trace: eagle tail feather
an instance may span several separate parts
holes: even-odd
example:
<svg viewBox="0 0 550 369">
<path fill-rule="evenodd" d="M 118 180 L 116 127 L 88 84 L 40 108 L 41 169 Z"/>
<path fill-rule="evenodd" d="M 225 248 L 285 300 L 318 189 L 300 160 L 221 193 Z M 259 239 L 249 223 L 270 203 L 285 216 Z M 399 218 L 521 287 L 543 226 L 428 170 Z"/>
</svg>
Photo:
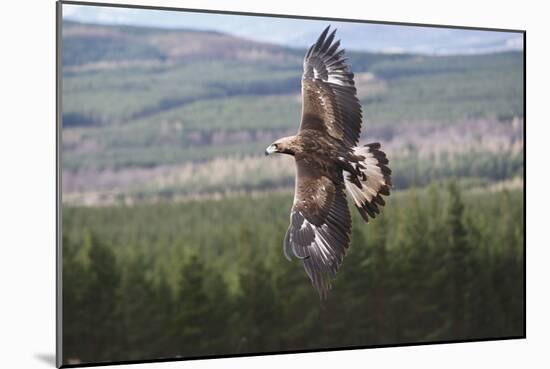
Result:
<svg viewBox="0 0 550 369">
<path fill-rule="evenodd" d="M 380 212 L 385 203 L 381 195 L 389 196 L 392 184 L 391 179 L 391 170 L 388 166 L 389 162 L 385 153 L 381 151 L 379 143 L 373 143 L 360 147 L 355 147 L 350 162 L 355 172 L 344 171 L 345 186 L 363 219 L 368 222 L 370 218 L 375 218 Z"/>
</svg>

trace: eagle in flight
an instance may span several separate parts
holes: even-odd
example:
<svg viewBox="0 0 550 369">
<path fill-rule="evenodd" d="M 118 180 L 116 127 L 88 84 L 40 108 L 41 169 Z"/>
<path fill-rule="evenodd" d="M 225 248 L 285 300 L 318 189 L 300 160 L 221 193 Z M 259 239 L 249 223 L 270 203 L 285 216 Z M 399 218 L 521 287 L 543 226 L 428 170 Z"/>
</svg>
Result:
<svg viewBox="0 0 550 369">
<path fill-rule="evenodd" d="M 358 146 L 362 121 L 362 109 L 357 97 L 353 76 L 344 56 L 344 49 L 340 49 L 340 41 L 334 41 L 336 29 L 329 33 L 329 25 L 306 53 L 303 64 L 302 87 L 302 114 L 299 130 L 296 135 L 279 139 L 266 148 L 265 155 L 279 153 L 294 156 L 296 168 L 295 194 L 290 216 L 290 224 L 284 239 L 283 253 L 290 261 L 292 254 L 303 262 L 305 270 L 313 285 L 319 292 L 321 299 L 325 299 L 331 286 L 331 279 L 339 269 L 350 243 L 351 218 L 346 198 L 346 191 L 351 197 L 365 222 L 379 214 L 385 202 L 381 195 L 390 195 L 391 179 L 388 159 L 378 143 Z"/>
</svg>

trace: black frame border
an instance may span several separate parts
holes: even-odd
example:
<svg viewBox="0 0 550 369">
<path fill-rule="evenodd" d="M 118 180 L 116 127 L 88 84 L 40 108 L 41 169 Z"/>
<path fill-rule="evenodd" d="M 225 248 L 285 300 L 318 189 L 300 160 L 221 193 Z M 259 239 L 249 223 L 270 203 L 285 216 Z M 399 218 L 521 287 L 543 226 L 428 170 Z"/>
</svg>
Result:
<svg viewBox="0 0 550 369">
<path fill-rule="evenodd" d="M 63 285 L 62 280 L 62 262 L 63 258 L 62 253 L 62 205 L 62 201 L 61 197 L 62 193 L 62 164 L 61 152 L 62 134 L 62 21 L 62 1 L 57 1 L 55 9 L 56 24 L 55 37 L 56 42 L 55 87 L 56 89 L 55 94 L 56 108 L 55 106 L 56 122 L 55 154 L 56 162 L 55 166 L 56 170 L 55 183 L 56 181 L 56 211 L 55 215 L 56 219 L 56 228 L 55 232 L 56 244 L 56 320 L 55 318 L 56 330 L 55 335 L 56 339 L 55 358 L 56 366 L 59 368 L 63 366 L 63 338 L 62 319 L 63 315 L 62 298 Z"/>
<path fill-rule="evenodd" d="M 56 138 L 55 142 L 56 172 L 56 368 L 72 368 L 115 365 L 157 363 L 196 360 L 265 356 L 274 355 L 332 352 L 351 350 L 402 347 L 480 342 L 503 341 L 527 338 L 527 295 L 526 290 L 527 268 L 526 237 L 527 233 L 526 202 L 527 133 L 526 126 L 527 114 L 526 93 L 527 31 L 523 29 L 513 29 L 436 24 L 340 18 L 312 16 L 249 12 L 160 6 L 95 2 L 64 0 L 56 0 L 56 87 Z M 377 345 L 357 346 L 264 352 L 220 355 L 194 356 L 183 358 L 168 358 L 71 364 L 63 364 L 62 295 L 62 167 L 62 152 L 61 148 L 62 134 L 62 10 L 63 4 L 87 6 L 185 12 L 190 13 L 217 14 L 247 16 L 343 22 L 438 28 L 456 29 L 499 32 L 518 33 L 523 35 L 523 170 L 523 220 L 524 224 L 523 247 L 524 260 L 523 271 L 523 307 L 524 315 L 523 334 L 516 336 L 479 338 L 462 340 L 430 341 Z"/>
</svg>

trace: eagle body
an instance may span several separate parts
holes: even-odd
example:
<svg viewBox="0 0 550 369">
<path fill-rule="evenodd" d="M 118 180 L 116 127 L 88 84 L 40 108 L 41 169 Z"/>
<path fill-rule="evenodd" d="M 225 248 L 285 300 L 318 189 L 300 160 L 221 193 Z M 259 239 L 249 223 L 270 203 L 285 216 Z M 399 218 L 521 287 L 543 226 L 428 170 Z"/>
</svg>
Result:
<svg viewBox="0 0 550 369">
<path fill-rule="evenodd" d="M 388 160 L 379 143 L 358 145 L 362 121 L 361 106 L 357 98 L 353 75 L 345 61 L 343 49 L 339 49 L 340 41 L 334 42 L 335 30 L 328 36 L 328 26 L 305 55 L 302 82 L 302 118 L 297 135 L 278 139 L 266 149 L 266 155 L 278 153 L 294 156 L 296 167 L 295 195 L 290 217 L 290 224 L 284 239 L 283 253 L 290 260 L 292 255 L 302 260 L 306 273 L 322 298 L 326 298 L 328 291 L 331 287 L 331 277 L 335 276 L 350 244 L 351 220 L 346 194 L 350 195 L 363 219 L 367 222 L 378 215 L 386 201 L 381 197 L 390 195 L 391 171 L 388 167 Z"/>
<path fill-rule="evenodd" d="M 325 174 L 336 174 L 341 173 L 342 167 L 345 163 L 340 158 L 347 158 L 348 152 L 344 150 L 341 141 L 321 132 L 310 129 L 305 129 L 300 131 L 297 135 L 289 137 L 279 141 L 286 153 L 295 157 L 295 160 L 305 162 L 321 171 Z"/>
</svg>

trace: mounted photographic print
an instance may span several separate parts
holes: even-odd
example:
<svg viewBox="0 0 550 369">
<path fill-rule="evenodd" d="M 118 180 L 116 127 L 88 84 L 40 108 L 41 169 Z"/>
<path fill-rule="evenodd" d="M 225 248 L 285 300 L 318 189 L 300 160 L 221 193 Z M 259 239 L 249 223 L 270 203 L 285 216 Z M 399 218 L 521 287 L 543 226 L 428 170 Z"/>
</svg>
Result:
<svg viewBox="0 0 550 369">
<path fill-rule="evenodd" d="M 524 31 L 483 29 L 278 15 L 80 3 L 58 2 L 58 367 L 175 360 L 517 338 L 525 338 L 525 89 Z"/>
</svg>

